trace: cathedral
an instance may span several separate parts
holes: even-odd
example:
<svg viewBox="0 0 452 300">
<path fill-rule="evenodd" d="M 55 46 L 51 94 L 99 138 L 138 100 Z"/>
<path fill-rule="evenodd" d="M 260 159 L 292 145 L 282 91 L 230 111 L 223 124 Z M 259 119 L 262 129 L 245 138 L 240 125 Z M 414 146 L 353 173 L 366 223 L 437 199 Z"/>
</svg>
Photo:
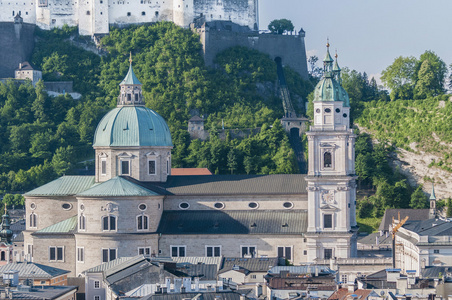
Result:
<svg viewBox="0 0 452 300">
<path fill-rule="evenodd" d="M 346 258 L 355 256 L 357 227 L 355 213 L 356 186 L 354 173 L 354 144 L 355 136 L 349 126 L 349 97 L 341 85 L 340 67 L 331 57 L 328 46 L 324 64 L 324 76 L 315 88 L 313 123 L 308 133 L 309 161 L 309 174 L 251 175 L 213 175 L 171 176 L 172 139 L 168 126 L 162 117 L 144 105 L 141 83 L 134 73 L 131 60 L 127 75 L 121 83 L 117 107 L 106 114 L 97 126 L 93 144 L 95 152 L 95 176 L 64 176 L 26 193 L 26 229 L 24 233 L 24 245 L 26 256 L 34 262 L 69 270 L 71 276 L 79 276 L 84 270 L 114 259 L 139 255 L 167 257 L 201 256 L 210 257 L 282 257 L 296 265 L 334 257 Z"/>
</svg>

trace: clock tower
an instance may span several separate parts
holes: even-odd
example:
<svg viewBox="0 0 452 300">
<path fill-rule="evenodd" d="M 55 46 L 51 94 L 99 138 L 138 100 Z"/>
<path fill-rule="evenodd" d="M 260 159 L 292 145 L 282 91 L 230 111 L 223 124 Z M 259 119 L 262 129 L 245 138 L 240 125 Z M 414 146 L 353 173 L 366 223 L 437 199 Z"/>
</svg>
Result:
<svg viewBox="0 0 452 300">
<path fill-rule="evenodd" d="M 336 62 L 330 55 L 328 42 L 326 55 L 324 59 L 324 76 L 317 85 L 314 94 L 314 115 L 313 124 L 307 133 L 309 154 L 307 184 L 309 217 L 308 215 L 307 243 L 308 261 L 314 262 L 316 259 L 347 258 L 356 256 L 357 246 L 356 248 L 357 227 L 355 209 L 356 211 L 355 155 L 354 150 L 355 136 L 350 128 L 350 101 L 347 93 L 341 85 L 341 76 L 336 54 Z"/>
</svg>

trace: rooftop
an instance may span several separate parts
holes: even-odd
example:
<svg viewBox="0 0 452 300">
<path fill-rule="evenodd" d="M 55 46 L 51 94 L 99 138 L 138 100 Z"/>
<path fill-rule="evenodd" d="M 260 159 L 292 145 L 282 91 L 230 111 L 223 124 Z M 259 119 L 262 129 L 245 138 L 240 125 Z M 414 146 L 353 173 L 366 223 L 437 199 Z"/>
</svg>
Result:
<svg viewBox="0 0 452 300">
<path fill-rule="evenodd" d="M 253 272 L 268 272 L 270 268 L 278 265 L 278 258 L 225 258 L 220 273 L 222 273 L 233 269 L 234 266 L 239 266 L 248 271 Z"/>
<path fill-rule="evenodd" d="M 197 175 L 212 175 L 208 168 L 171 168 L 171 175 L 174 176 L 178 176 Z"/>
<path fill-rule="evenodd" d="M 267 210 L 248 210 L 244 211 L 238 210 L 236 211 L 164 211 L 161 220 L 158 231 L 163 234 L 263 234 L 301 234 L 306 232 L 307 228 L 307 211 L 293 210 L 265 211 Z"/>
<path fill-rule="evenodd" d="M 87 190 L 77 194 L 77 196 L 90 197 L 101 197 L 105 196 L 116 197 L 141 196 L 154 196 L 159 194 L 155 192 L 150 190 L 149 190 L 122 177 L 118 176 L 104 182 L 96 185 Z"/>
<path fill-rule="evenodd" d="M 24 194 L 26 196 L 63 196 L 74 195 L 84 191 L 90 188 L 95 184 L 94 180 L 95 180 L 94 176 L 63 176 L 46 184 Z"/>
<path fill-rule="evenodd" d="M 75 215 L 75 216 L 44 228 L 40 230 L 33 233 L 33 235 L 40 234 L 60 234 L 75 233 L 77 229 L 77 215 Z"/>
<path fill-rule="evenodd" d="M 400 219 L 404 219 L 407 215 L 409 217 L 408 222 L 408 223 L 413 221 L 420 220 L 425 220 L 429 218 L 429 209 L 386 209 L 385 213 L 379 227 L 380 232 L 381 231 L 388 231 L 389 227 L 392 223 L 393 219 L 398 220 L 398 216 L 400 212 Z"/>
<path fill-rule="evenodd" d="M 11 263 L 1 266 L 0 267 L 0 274 L 3 274 L 5 272 L 14 270 L 15 271 L 19 271 L 19 278 L 27 278 L 48 279 L 63 275 L 69 273 L 70 271 L 65 270 L 49 266 L 36 263 L 28 262 L 19 262 L 15 263 Z"/>
</svg>

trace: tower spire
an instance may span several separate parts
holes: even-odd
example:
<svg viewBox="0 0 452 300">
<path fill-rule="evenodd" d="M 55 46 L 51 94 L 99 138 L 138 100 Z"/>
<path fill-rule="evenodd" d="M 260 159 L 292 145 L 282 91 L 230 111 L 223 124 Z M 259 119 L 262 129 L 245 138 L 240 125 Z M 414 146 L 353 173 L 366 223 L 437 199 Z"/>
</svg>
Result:
<svg viewBox="0 0 452 300">
<path fill-rule="evenodd" d="M 330 77 L 332 76 L 331 72 L 332 70 L 332 66 L 333 60 L 330 54 L 329 48 L 330 46 L 329 42 L 329 38 L 327 38 L 327 42 L 326 46 L 327 48 L 327 52 L 323 61 L 324 63 L 324 73 L 325 77 Z"/>
<path fill-rule="evenodd" d="M 118 102 L 117 103 L 118 107 L 123 106 L 144 106 L 144 103 L 142 95 L 142 83 L 138 79 L 135 74 L 133 70 L 132 63 L 132 54 L 130 51 L 129 62 L 129 69 L 127 74 L 123 80 L 120 84 L 120 94 L 118 98 Z"/>
<path fill-rule="evenodd" d="M 339 84 L 343 83 L 341 81 L 341 69 L 338 64 L 338 57 L 337 50 L 336 48 L 335 55 L 335 60 L 334 65 L 332 71 L 334 72 L 334 76 L 335 78 L 339 83 Z"/>
</svg>

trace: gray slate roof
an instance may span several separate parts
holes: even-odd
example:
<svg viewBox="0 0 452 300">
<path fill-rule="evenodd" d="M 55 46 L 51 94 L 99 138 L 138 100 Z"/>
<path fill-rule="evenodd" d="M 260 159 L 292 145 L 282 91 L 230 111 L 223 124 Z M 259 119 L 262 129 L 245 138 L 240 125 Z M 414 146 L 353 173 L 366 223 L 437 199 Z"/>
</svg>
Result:
<svg viewBox="0 0 452 300">
<path fill-rule="evenodd" d="M 315 274 L 317 269 L 318 274 L 333 274 L 336 272 L 325 266 L 314 265 L 310 266 L 308 265 L 304 265 L 306 266 L 276 266 L 272 268 L 267 272 L 270 274 L 280 274 L 281 271 L 287 271 L 291 274 Z"/>
<path fill-rule="evenodd" d="M 408 222 L 410 222 L 418 220 L 427 220 L 429 217 L 429 209 L 386 209 L 385 213 L 379 227 L 380 232 L 381 231 L 388 231 L 389 226 L 392 224 L 393 217 L 396 220 L 398 220 L 398 215 L 400 211 L 400 218 L 402 219 L 406 217 L 407 216 L 409 216 Z"/>
<path fill-rule="evenodd" d="M 159 233 L 166 234 L 301 234 L 306 232 L 307 228 L 307 211 L 303 210 L 270 211 L 262 210 L 248 210 L 244 211 L 239 210 L 235 211 L 164 211 L 158 230 Z"/>
<path fill-rule="evenodd" d="M 65 196 L 74 195 L 86 190 L 94 185 L 95 176 L 64 176 L 57 179 L 35 189 L 24 194 L 26 196 Z"/>
<path fill-rule="evenodd" d="M 216 280 L 217 274 L 217 265 L 213 264 L 182 264 L 184 265 L 177 264 L 177 271 L 181 272 L 183 277 L 199 277 L 201 281 L 202 280 Z"/>
<path fill-rule="evenodd" d="M 141 192 L 145 191 L 150 194 L 167 195 L 292 195 L 307 194 L 306 187 L 305 175 L 301 174 L 277 174 L 273 175 L 201 175 L 169 176 L 167 182 L 161 183 L 141 182 L 129 177 L 124 176 L 118 177 L 121 182 L 128 181 L 136 185 L 141 187 Z M 94 182 L 94 176 L 64 176 L 26 193 L 25 196 L 69 196 L 79 194 L 83 196 L 94 196 L 111 194 L 105 186 Z M 119 196 L 123 194 L 127 196 L 130 191 L 126 190 L 120 191 L 115 191 Z M 135 194 L 137 188 L 133 188 Z"/>
<path fill-rule="evenodd" d="M 278 265 L 278 258 L 225 258 L 222 268 L 219 273 L 222 273 L 233 269 L 234 266 L 239 266 L 251 272 L 269 272 L 270 267 L 274 267 Z"/>
<path fill-rule="evenodd" d="M 223 258 L 224 257 L 172 257 L 169 259 L 179 264 L 198 264 L 215 265 L 217 266 L 217 270 L 219 270 L 222 264 Z"/>
<path fill-rule="evenodd" d="M 137 261 L 142 259 L 144 257 L 141 255 L 133 257 L 124 257 L 118 258 L 112 261 L 103 263 L 99 265 L 84 271 L 83 273 L 96 273 L 101 272 L 108 271 L 114 268 L 118 268 L 119 269 L 123 267 L 121 265 L 125 266 L 127 264 L 133 263 L 133 261 Z"/>
<path fill-rule="evenodd" d="M 448 274 L 452 274 L 452 267 L 448 266 L 430 266 L 423 269 L 422 269 L 421 273 L 421 277 L 426 278 L 441 278 L 442 276 L 451 277 L 452 277 L 452 275 L 448 275 Z"/>
<path fill-rule="evenodd" d="M 72 291 L 75 292 L 78 287 L 74 286 L 41 286 L 32 288 L 30 291 L 13 291 L 13 299 L 34 299 L 39 300 L 56 299 L 61 296 Z"/>
<path fill-rule="evenodd" d="M 428 236 L 432 237 L 439 236 L 448 236 L 452 235 L 452 222 L 447 221 L 443 220 L 427 219 L 429 220 L 409 222 L 402 227 L 406 229 L 414 232 L 422 236 Z"/>
<path fill-rule="evenodd" d="M 56 277 L 71 272 L 69 271 L 41 264 L 28 262 L 28 263 L 19 262 L 17 263 L 11 263 L 1 266 L 0 267 L 0 275 L 7 271 L 13 271 L 11 270 L 19 271 L 19 278 L 37 278 L 48 279 Z"/>
<path fill-rule="evenodd" d="M 379 232 L 376 232 L 372 233 L 362 237 L 358 237 L 358 244 L 373 245 L 377 245 L 376 241 L 378 238 L 378 245 L 392 245 L 392 239 L 391 235 L 385 236 L 387 235 L 382 235 L 381 237 Z"/>
</svg>

